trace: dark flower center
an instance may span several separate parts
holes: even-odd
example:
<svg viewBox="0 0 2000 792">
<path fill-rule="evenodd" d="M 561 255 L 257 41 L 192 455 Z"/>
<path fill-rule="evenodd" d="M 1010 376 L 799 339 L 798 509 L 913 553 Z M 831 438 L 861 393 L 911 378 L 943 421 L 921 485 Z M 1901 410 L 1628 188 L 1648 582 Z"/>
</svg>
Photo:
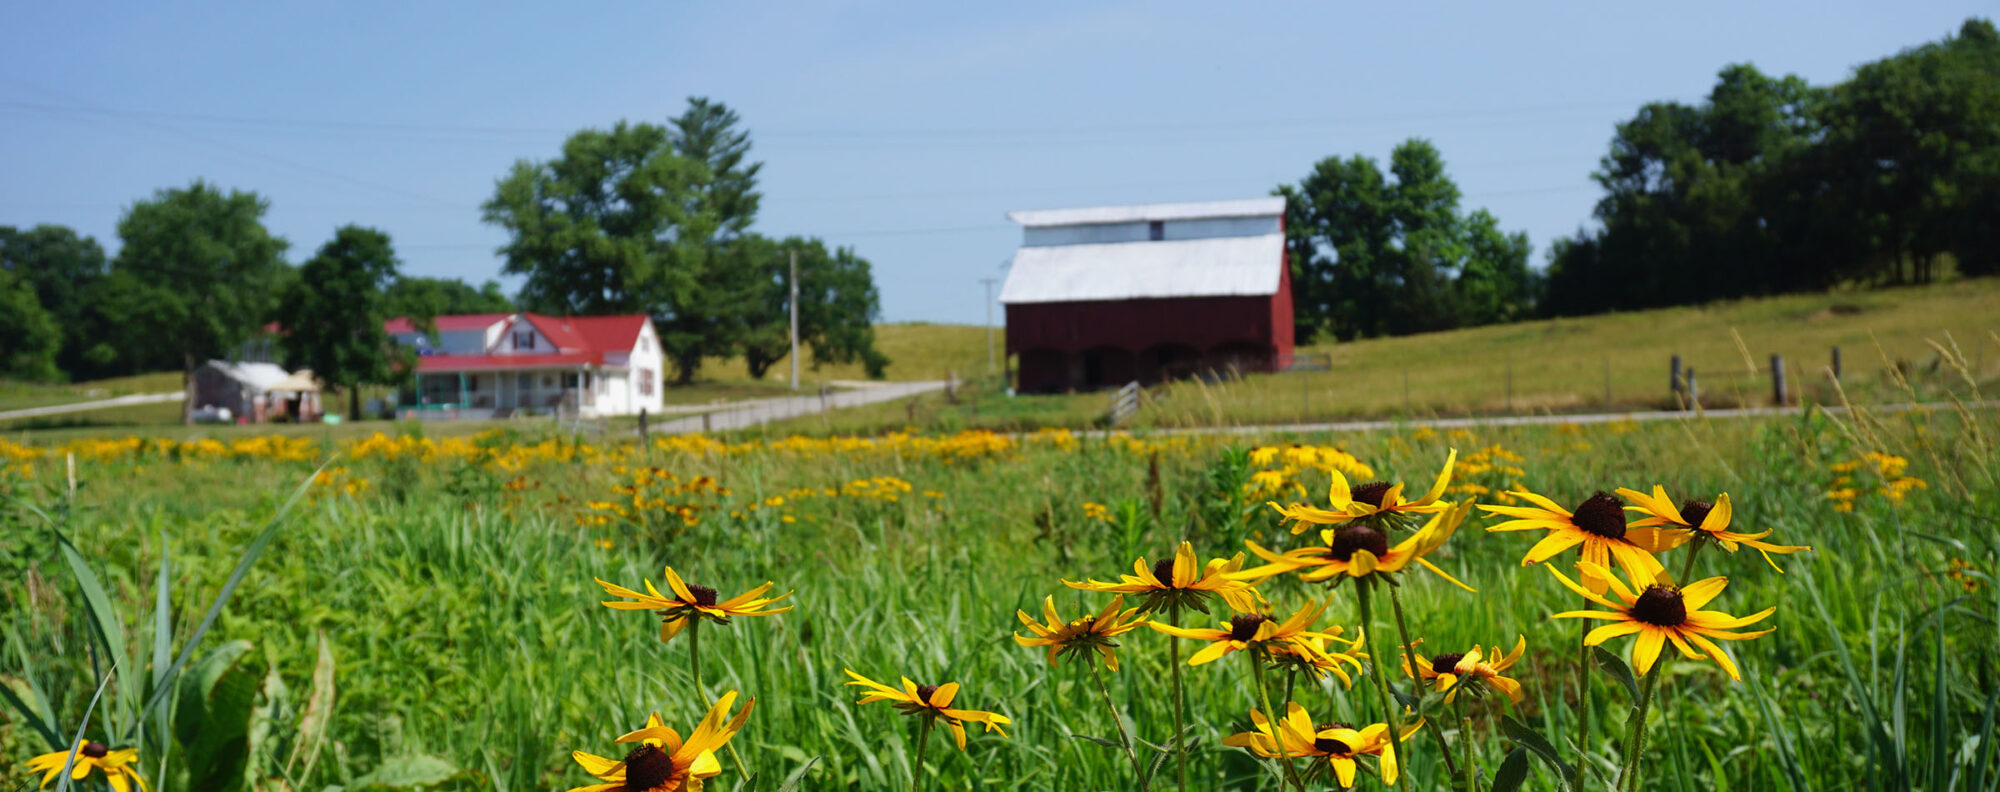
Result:
<svg viewBox="0 0 2000 792">
<path fill-rule="evenodd" d="M 1387 508 L 1396 504 L 1383 502 L 1392 486 L 1392 483 L 1376 481 L 1366 483 L 1354 488 L 1351 492 L 1352 499 L 1379 508 Z"/>
<path fill-rule="evenodd" d="M 1235 615 L 1231 619 L 1230 639 L 1237 641 L 1246 642 L 1252 640 L 1256 635 L 1261 624 L 1273 620 L 1268 615 L 1251 613 Z"/>
<path fill-rule="evenodd" d="M 1464 657 L 1463 653 L 1447 653 L 1434 656 L 1432 660 L 1432 670 L 1438 674 L 1446 674 L 1455 673 L 1455 666 Z"/>
<path fill-rule="evenodd" d="M 1708 502 L 1699 500 L 1691 500 L 1684 503 L 1680 509 L 1682 515 L 1686 523 L 1691 526 L 1699 527 L 1713 509 L 1714 505 Z"/>
<path fill-rule="evenodd" d="M 1576 507 L 1572 521 L 1577 527 L 1593 535 L 1609 539 L 1623 539 L 1626 532 L 1626 524 L 1621 501 L 1614 496 L 1599 490 Z"/>
<path fill-rule="evenodd" d="M 1629 610 L 1631 617 L 1647 624 L 1664 627 L 1674 627 L 1685 623 L 1687 615 L 1681 592 L 1677 589 L 1665 586 L 1653 585 L 1642 592 Z"/>
<path fill-rule="evenodd" d="M 1342 755 L 1351 754 L 1352 750 L 1350 746 L 1341 741 L 1331 738 L 1319 737 L 1314 740 L 1314 749 L 1326 754 L 1338 754 Z M 1341 723 L 1319 724 L 1315 731 L 1324 731 L 1332 729 L 1343 729 L 1350 728 L 1347 724 Z"/>
<path fill-rule="evenodd" d="M 92 741 L 85 744 L 79 753 L 83 756 L 93 758 L 101 758 L 107 755 L 109 750 L 105 744 L 98 742 Z"/>
<path fill-rule="evenodd" d="M 924 685 L 919 687 L 917 693 L 918 697 L 923 704 L 928 705 L 930 702 L 932 694 L 941 686 L 937 685 Z"/>
<path fill-rule="evenodd" d="M 642 744 L 627 754 L 624 760 L 626 775 L 625 789 L 629 792 L 643 792 L 663 785 L 675 776 L 675 767 L 670 755 L 658 747 L 650 744 Z"/>
<path fill-rule="evenodd" d="M 1379 559 L 1386 555 L 1388 550 L 1387 537 L 1376 527 L 1351 523 L 1345 523 L 1335 527 L 1329 555 L 1336 560 L 1349 561 L 1356 551 L 1366 549 Z"/>
<path fill-rule="evenodd" d="M 1153 565 L 1152 572 L 1162 585 L 1169 588 L 1175 587 L 1173 573 L 1175 562 L 1175 558 L 1168 558 L 1157 562 Z"/>
<path fill-rule="evenodd" d="M 687 584 L 687 588 L 694 598 L 696 604 L 707 607 L 713 607 L 717 601 L 717 593 L 715 589 L 697 584 Z"/>
</svg>

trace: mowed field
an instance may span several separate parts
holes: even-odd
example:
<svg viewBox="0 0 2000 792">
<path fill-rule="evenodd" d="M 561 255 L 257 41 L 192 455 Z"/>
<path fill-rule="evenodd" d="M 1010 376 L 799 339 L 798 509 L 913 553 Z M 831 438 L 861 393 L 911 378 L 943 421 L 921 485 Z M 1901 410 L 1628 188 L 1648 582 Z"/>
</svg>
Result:
<svg viewBox="0 0 2000 792">
<path fill-rule="evenodd" d="M 1753 549 L 1699 551 L 1690 578 L 1729 578 L 1708 609 L 1742 617 L 1775 607 L 1751 640 L 1724 642 L 1743 680 L 1667 647 L 1649 682 L 1628 686 L 1618 664 L 1593 661 L 1587 698 L 1578 694 L 1580 622 L 1551 615 L 1598 607 L 1561 586 L 1550 569 L 1576 577 L 1574 549 L 1524 568 L 1543 531 L 1489 533 L 1479 512 L 1425 558 L 1476 593 L 1414 564 L 1393 573 L 1408 633 L 1391 625 L 1380 586 L 1365 625 L 1355 582 L 1332 590 L 1280 573 L 1256 586 L 1264 608 L 1282 616 L 1321 602 L 1314 628 L 1367 639 L 1343 683 L 1273 669 L 1261 695 L 1242 651 L 1185 670 L 1192 742 L 1189 789 L 1278 789 L 1283 770 L 1221 740 L 1247 729 L 1262 697 L 1302 705 L 1316 723 L 1380 723 L 1380 686 L 1418 693 L 1394 658 L 1406 635 L 1430 654 L 1527 644 L 1505 676 L 1521 683 L 1522 700 L 1467 693 L 1462 711 L 1422 698 L 1432 724 L 1402 744 L 1400 789 L 1447 789 L 1441 738 L 1489 784 L 1514 755 L 1530 789 L 1556 789 L 1556 773 L 1523 745 L 1575 762 L 1581 714 L 1592 724 L 1581 746 L 1594 790 L 1622 763 L 1636 693 L 1656 688 L 1639 789 L 1995 789 L 1994 706 L 2000 691 L 1994 533 L 2000 427 L 1988 414 L 1939 413 L 1633 424 L 1253 438 L 966 434 L 727 441 L 663 437 L 650 446 L 586 446 L 500 431 L 469 437 L 241 438 L 225 441 L 68 440 L 61 446 L 0 444 L 0 683 L 0 779 L 33 784 L 22 763 L 79 735 L 138 751 L 137 769 L 158 789 L 566 789 L 591 783 L 569 752 L 624 757 L 614 740 L 656 713 L 685 736 L 723 690 L 757 700 L 708 789 L 770 789 L 807 766 L 801 789 L 1136 789 L 1086 656 L 1050 663 L 1014 638 L 1050 596 L 1065 618 L 1100 611 L 1111 595 L 1065 588 L 1062 580 L 1113 579 L 1189 540 L 1202 559 L 1321 541 L 1285 531 L 1264 501 L 1326 503 L 1331 471 L 1426 489 L 1453 448 L 1459 456 L 1444 499 L 1525 506 L 1505 491 L 1527 487 L 1570 509 L 1598 490 L 1663 485 L 1677 502 L 1731 496 L 1735 529 L 1811 550 L 1765 560 Z M 606 608 L 596 579 L 666 589 L 663 567 L 730 598 L 770 580 L 792 611 L 707 625 L 662 644 L 656 615 Z M 1184 661 L 1205 643 L 1141 628 L 1114 638 L 1121 664 L 1104 691 L 1143 741 L 1171 742 L 1169 642 Z M 940 729 L 919 765 L 917 724 L 885 703 L 862 704 L 844 669 L 879 681 L 961 685 L 952 706 L 1005 715 L 1006 737 L 973 724 L 962 752 Z M 245 554 L 241 582 L 196 645 L 189 644 Z M 1212 627 L 1227 611 L 1215 601 L 1183 622 Z M 1678 576 L 1691 555 L 1684 546 L 1658 558 Z M 1629 658 L 1633 636 L 1606 638 L 1609 655 Z M 1175 788 L 1169 761 L 1151 788 Z"/>
<path fill-rule="evenodd" d="M 1791 399 L 1834 404 L 1841 399 L 1828 374 L 1833 346 L 1842 349 L 1842 383 L 1851 399 L 1865 404 L 1907 398 L 1906 383 L 1925 399 L 1968 393 L 1966 374 L 1988 385 L 2000 374 L 2000 279 L 1985 278 L 1921 287 L 1778 297 L 1571 319 L 1544 320 L 1392 338 L 1302 346 L 1299 354 L 1323 356 L 1327 369 L 1177 383 L 1152 390 L 1132 425 L 1146 427 L 1267 424 L 1361 418 L 1525 414 L 1664 409 L 1674 404 L 1669 391 L 1670 358 L 1678 354 L 1696 374 L 1702 402 L 1709 407 L 1770 405 L 1769 357 L 1784 356 Z M 955 405 L 933 395 L 818 418 L 802 419 L 780 430 L 823 433 L 870 432 L 899 427 L 1031 429 L 1041 425 L 1088 426 L 1102 418 L 1109 406 L 1107 393 L 1009 398 L 998 381 L 980 381 Z M 1946 365 L 1930 342 L 1954 347 L 1967 372 Z M 1901 382 L 1886 372 L 1899 369 Z"/>
</svg>

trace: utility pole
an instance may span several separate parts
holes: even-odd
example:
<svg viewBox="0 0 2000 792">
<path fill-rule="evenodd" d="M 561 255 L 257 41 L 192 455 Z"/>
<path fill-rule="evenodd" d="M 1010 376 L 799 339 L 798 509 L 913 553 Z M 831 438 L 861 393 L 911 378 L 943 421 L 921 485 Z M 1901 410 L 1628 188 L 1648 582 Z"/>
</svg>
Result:
<svg viewBox="0 0 2000 792">
<path fill-rule="evenodd" d="M 790 253 L 790 348 L 791 370 L 791 389 L 795 391 L 799 390 L 799 349 L 798 308 L 799 292 L 797 259 L 796 250 Z"/>
<path fill-rule="evenodd" d="M 988 375 L 994 375 L 996 368 L 995 341 L 993 319 L 993 299 L 991 290 L 998 278 L 981 278 L 980 281 L 985 287 L 986 323 L 988 347 Z"/>
</svg>

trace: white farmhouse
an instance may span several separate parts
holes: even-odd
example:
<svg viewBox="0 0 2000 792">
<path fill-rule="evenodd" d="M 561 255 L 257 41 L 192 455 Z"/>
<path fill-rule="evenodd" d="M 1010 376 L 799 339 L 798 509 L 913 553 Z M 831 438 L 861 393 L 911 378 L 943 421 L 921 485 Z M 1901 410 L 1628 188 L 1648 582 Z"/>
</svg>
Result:
<svg viewBox="0 0 2000 792">
<path fill-rule="evenodd" d="M 561 412 L 592 416 L 636 414 L 642 410 L 657 413 L 662 409 L 663 357 L 651 320 L 644 314 L 590 317 L 556 317 L 526 313 L 439 316 L 434 319 L 435 337 L 420 330 L 407 317 L 387 321 L 384 329 L 398 342 L 414 348 L 418 353 L 416 405 L 405 405 L 405 409 L 454 410 L 460 417 L 495 417 L 523 413 L 544 414 Z"/>
</svg>

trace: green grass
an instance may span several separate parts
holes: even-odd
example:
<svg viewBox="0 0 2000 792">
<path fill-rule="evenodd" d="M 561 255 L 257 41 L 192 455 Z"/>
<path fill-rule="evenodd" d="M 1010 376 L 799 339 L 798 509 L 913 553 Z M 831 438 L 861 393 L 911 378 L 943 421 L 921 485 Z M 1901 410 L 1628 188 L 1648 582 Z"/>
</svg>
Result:
<svg viewBox="0 0 2000 792">
<path fill-rule="evenodd" d="M 176 391 L 182 388 L 182 376 L 180 372 L 160 372 L 69 384 L 51 385 L 0 380 L 0 412 L 37 407 L 76 403 L 127 395 Z"/>
<path fill-rule="evenodd" d="M 462 788 L 565 789 L 586 782 L 567 752 L 620 753 L 610 741 L 656 710 L 685 734 L 704 705 L 691 691 L 687 636 L 662 646 L 648 614 L 605 610 L 592 576 L 634 585 L 666 564 L 729 595 L 769 579 L 794 592 L 792 612 L 702 631 L 705 677 L 758 699 L 748 730 L 733 743 L 764 788 L 818 755 L 807 789 L 897 789 L 909 784 L 915 733 L 887 704 L 856 706 L 843 667 L 883 680 L 962 681 L 958 704 L 1012 716 L 1011 739 L 975 734 L 966 753 L 932 740 L 933 789 L 1130 789 L 1123 757 L 1078 736 L 1112 733 L 1081 665 L 1045 666 L 1040 651 L 1014 645 L 1015 612 L 1053 594 L 1067 615 L 1105 600 L 1063 588 L 1059 580 L 1112 576 L 1188 537 L 1208 556 L 1236 552 L 1245 538 L 1284 539 L 1268 511 L 1235 495 L 1226 438 L 1174 438 L 1134 449 L 1120 441 L 1030 441 L 997 453 L 962 455 L 964 440 L 878 448 L 628 450 L 571 459 L 562 447 L 429 462 L 339 459 L 345 473 L 371 482 L 357 497 L 317 494 L 277 533 L 207 641 L 250 640 L 300 698 L 323 630 L 338 664 L 328 751 L 300 789 L 351 783 L 393 758 L 422 753 L 480 774 Z M 1949 411 L 1838 423 L 1821 418 L 1435 432 L 1419 429 L 1263 440 L 1338 444 L 1389 478 L 1427 481 L 1446 452 L 1502 446 L 1523 456 L 1521 482 L 1568 505 L 1599 488 L 1663 484 L 1680 496 L 1732 493 L 1740 526 L 1816 550 L 1783 558 L 1781 576 L 1750 551 L 1703 554 L 1699 575 L 1728 574 L 1732 585 L 1713 607 L 1736 615 L 1775 605 L 1774 635 L 1731 646 L 1747 677 L 1733 684 L 1711 665 L 1676 661 L 1668 669 L 1648 763 L 1649 790 L 1948 788 L 1994 790 L 2000 773 L 1989 750 L 1996 680 L 1994 499 L 2000 496 L 1990 416 L 1969 427 Z M 171 554 L 171 610 L 158 621 L 184 636 L 246 545 L 314 462 L 147 458 L 83 463 L 66 527 L 136 647 L 152 641 L 159 560 Z M 1566 747 L 1573 728 L 1576 625 L 1547 617 L 1582 605 L 1542 570 L 1518 564 L 1532 540 L 1465 527 L 1435 559 L 1480 592 L 1468 595 L 1421 571 L 1404 577 L 1403 600 L 1429 651 L 1527 638 L 1530 652 L 1514 672 L 1528 694 L 1511 715 Z M 75 729 L 93 690 L 90 616 L 37 520 L 14 507 L 0 521 L 0 681 L 46 692 L 63 728 Z M 1242 659 L 1189 669 L 1197 788 L 1276 789 L 1256 762 L 1217 741 L 1241 727 L 1251 702 Z M 601 527 L 578 524 L 586 499 L 616 499 L 617 465 L 656 464 L 685 478 L 708 474 L 730 489 L 691 529 L 668 517 Z M 1166 637 L 1145 630 L 1126 637 L 1112 691 L 1146 739 L 1164 739 Z M 1831 466 L 1868 450 L 1900 454 L 1928 485 L 1899 507 L 1869 495 L 1850 513 L 1833 509 Z M 1375 721 L 1366 677 L 1351 691 L 1302 683 L 1294 696 L 1322 720 Z M 1621 685 L 1602 675 L 1592 690 L 1596 760 L 1611 763 L 1628 706 Z M 1503 703 L 1489 699 L 1471 709 L 1478 761 L 1491 774 L 1513 744 L 1497 730 Z M 899 501 L 797 497 L 794 487 L 820 488 L 889 475 L 912 486 Z M 1421 735 L 1405 749 L 1406 789 L 1444 789 L 1436 747 Z M 46 747 L 11 711 L 0 723 L 0 758 L 9 769 Z M 42 485 L 61 479 L 60 461 L 44 460 L 12 485 L 15 498 L 61 506 Z M 1323 593 L 1283 578 L 1263 588 L 1280 611 Z M 1353 587 L 1340 589 L 1329 622 L 1357 627 Z M 729 756 L 711 789 L 743 789 Z M 1085 517 L 1084 502 L 1108 503 L 1114 524 Z M 1553 789 L 1548 768 L 1537 763 L 1528 789 Z M 143 680 L 151 663 L 136 651 L 128 675 Z M 107 723 L 130 725 L 113 692 Z M 1945 577 L 1953 558 L 1970 564 L 1964 581 Z M 1381 626 L 1370 646 L 1388 651 L 1393 631 Z M 1301 481 L 1317 499 L 1326 479 L 1307 473 Z"/>
</svg>

